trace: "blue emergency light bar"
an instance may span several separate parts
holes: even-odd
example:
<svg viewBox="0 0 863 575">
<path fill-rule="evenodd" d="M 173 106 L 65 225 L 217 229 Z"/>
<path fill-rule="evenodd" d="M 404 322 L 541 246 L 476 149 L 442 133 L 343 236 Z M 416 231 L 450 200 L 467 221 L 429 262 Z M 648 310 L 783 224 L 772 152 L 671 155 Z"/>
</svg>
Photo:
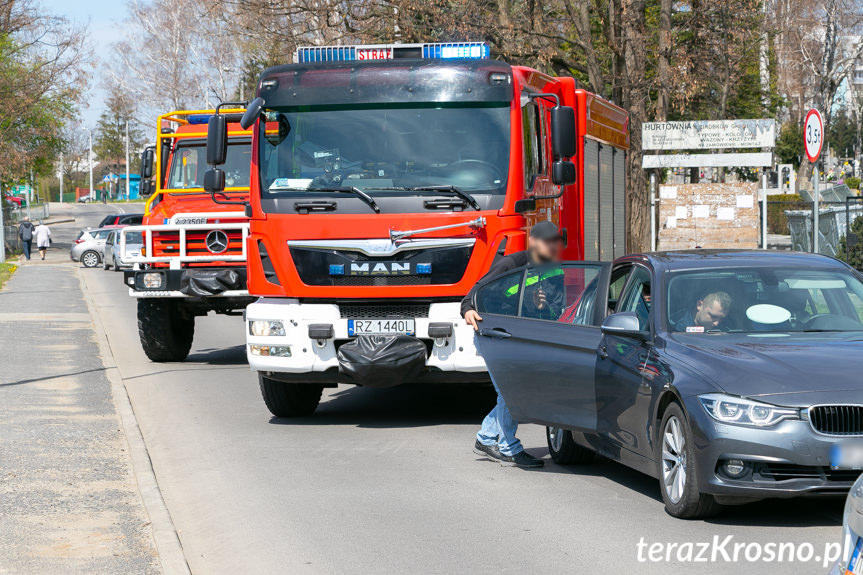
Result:
<svg viewBox="0 0 863 575">
<path fill-rule="evenodd" d="M 296 52 L 295 62 L 300 63 L 339 61 L 359 61 L 388 60 L 405 58 L 428 59 L 490 59 L 490 48 L 488 44 L 480 42 L 462 42 L 460 43 L 432 43 L 363 45 L 324 47 L 299 47 Z"/>
<path fill-rule="evenodd" d="M 209 120 L 212 116 L 211 114 L 196 114 L 188 116 L 187 120 L 188 124 L 193 125 L 201 125 L 208 124 Z"/>
</svg>

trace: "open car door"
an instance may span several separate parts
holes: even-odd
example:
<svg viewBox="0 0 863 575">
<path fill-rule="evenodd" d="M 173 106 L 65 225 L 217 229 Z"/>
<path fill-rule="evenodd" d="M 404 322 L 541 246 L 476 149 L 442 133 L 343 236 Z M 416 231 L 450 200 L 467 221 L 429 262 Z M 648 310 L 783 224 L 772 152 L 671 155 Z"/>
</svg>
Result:
<svg viewBox="0 0 863 575">
<path fill-rule="evenodd" d="M 595 367 L 602 334 L 599 327 L 606 314 L 611 264 L 606 262 L 568 262 L 549 266 L 528 266 L 491 280 L 476 291 L 474 305 L 481 318 L 478 345 L 490 373 L 516 420 L 577 430 L 594 431 L 596 427 Z"/>
</svg>

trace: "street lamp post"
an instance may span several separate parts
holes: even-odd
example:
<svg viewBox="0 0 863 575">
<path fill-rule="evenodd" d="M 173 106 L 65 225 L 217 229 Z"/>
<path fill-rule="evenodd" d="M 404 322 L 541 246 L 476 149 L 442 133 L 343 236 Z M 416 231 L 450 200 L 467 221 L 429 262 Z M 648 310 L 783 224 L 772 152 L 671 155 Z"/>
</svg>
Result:
<svg viewBox="0 0 863 575">
<path fill-rule="evenodd" d="M 93 155 L 92 148 L 92 131 L 86 126 L 82 128 L 88 132 L 89 140 L 88 166 L 89 170 L 89 191 L 90 201 L 93 201 L 93 196 L 94 192 L 93 185 L 93 178 L 92 155 Z"/>
<path fill-rule="evenodd" d="M 125 125 L 125 151 L 126 155 L 125 162 L 126 173 L 125 188 L 125 199 L 128 201 L 130 197 L 130 161 L 129 138 L 129 123 L 127 118 Z"/>
</svg>

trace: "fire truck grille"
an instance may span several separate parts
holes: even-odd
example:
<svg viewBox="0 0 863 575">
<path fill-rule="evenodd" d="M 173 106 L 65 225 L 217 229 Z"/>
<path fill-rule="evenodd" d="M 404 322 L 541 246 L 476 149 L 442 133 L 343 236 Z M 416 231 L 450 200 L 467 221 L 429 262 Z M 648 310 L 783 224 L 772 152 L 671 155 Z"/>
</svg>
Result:
<svg viewBox="0 0 863 575">
<path fill-rule="evenodd" d="M 452 247 L 437 247 L 404 251 L 389 257 L 371 257 L 357 250 L 291 247 L 290 252 L 301 280 L 305 285 L 347 287 L 446 285 L 458 283 L 464 275 L 473 250 L 473 246 L 456 246 Z M 379 267 L 385 272 L 375 274 L 355 272 L 361 266 L 366 270 L 373 270 Z M 406 266 L 410 269 L 407 274 L 396 271 L 398 266 Z M 391 274 L 386 270 L 394 270 Z"/>
<path fill-rule="evenodd" d="M 814 430 L 823 434 L 837 436 L 850 436 L 863 435 L 863 405 L 838 405 L 836 406 L 814 406 L 809 409 L 809 417 L 810 423 Z"/>
<path fill-rule="evenodd" d="M 206 238 L 210 230 L 186 231 L 186 255 L 191 256 L 242 256 L 242 230 L 223 230 L 228 240 L 227 250 L 219 252 L 213 252 L 207 246 Z M 180 235 L 178 231 L 165 231 L 161 232 L 154 232 L 153 245 L 154 255 L 158 257 L 169 256 L 178 256 L 180 252 Z"/>
<path fill-rule="evenodd" d="M 429 304 L 382 304 L 378 305 L 370 304 L 340 304 L 339 306 L 341 317 L 349 319 L 382 318 L 408 319 L 413 318 L 427 318 L 429 314 Z"/>
</svg>

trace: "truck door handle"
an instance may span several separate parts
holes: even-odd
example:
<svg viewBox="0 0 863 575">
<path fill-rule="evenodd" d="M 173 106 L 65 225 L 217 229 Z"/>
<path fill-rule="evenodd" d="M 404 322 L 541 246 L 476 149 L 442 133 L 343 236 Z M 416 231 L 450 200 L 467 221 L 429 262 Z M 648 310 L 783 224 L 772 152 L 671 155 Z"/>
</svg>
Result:
<svg viewBox="0 0 863 575">
<path fill-rule="evenodd" d="M 596 351 L 597 354 L 599 358 L 605 360 L 608 356 L 607 348 L 605 345 L 601 345 Z"/>
<path fill-rule="evenodd" d="M 494 338 L 499 339 L 505 339 L 513 336 L 505 330 L 501 328 L 484 328 L 480 330 L 479 334 L 484 337 Z"/>
</svg>

